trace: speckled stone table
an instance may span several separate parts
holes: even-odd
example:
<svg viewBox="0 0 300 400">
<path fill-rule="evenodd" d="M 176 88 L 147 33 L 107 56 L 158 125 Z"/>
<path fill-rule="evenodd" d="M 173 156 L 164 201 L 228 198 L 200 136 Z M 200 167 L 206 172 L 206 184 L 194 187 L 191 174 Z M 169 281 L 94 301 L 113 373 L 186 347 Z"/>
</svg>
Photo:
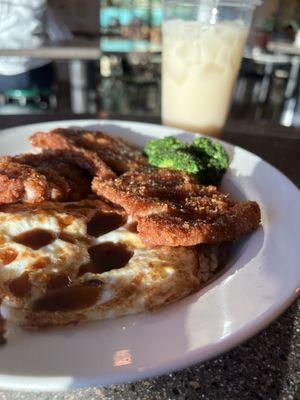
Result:
<svg viewBox="0 0 300 400">
<path fill-rule="evenodd" d="M 0 391 L 0 400 L 75 400 L 109 399 L 114 400 L 141 399 L 154 400 L 177 399 L 194 400 L 198 399 L 237 400 L 292 400 L 300 399 L 300 300 L 291 305 L 286 312 L 266 329 L 252 339 L 221 356 L 201 364 L 163 376 L 138 382 L 112 386 L 105 388 L 90 388 L 62 393 L 20 392 Z M 242 146 L 259 155 L 274 165 L 282 171 L 300 187 L 300 130 L 259 124 L 244 121 L 242 122 L 229 122 L 225 132 L 224 139 L 232 143 Z M 20 116 L 0 117 L 0 129 L 11 126 L 49 120 L 74 118 L 74 115 L 66 115 L 30 116 Z M 156 119 L 148 122 L 158 122 Z"/>
</svg>

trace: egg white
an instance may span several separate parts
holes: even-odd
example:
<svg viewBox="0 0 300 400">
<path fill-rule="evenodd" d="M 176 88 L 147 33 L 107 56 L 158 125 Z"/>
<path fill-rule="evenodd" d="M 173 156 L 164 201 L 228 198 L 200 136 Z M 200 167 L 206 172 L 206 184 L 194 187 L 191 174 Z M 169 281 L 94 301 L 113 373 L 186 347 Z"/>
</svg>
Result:
<svg viewBox="0 0 300 400">
<path fill-rule="evenodd" d="M 85 240 L 76 240 L 72 243 L 59 239 L 60 233 L 67 233 L 76 239 L 87 238 L 87 227 L 88 219 L 75 213 L 70 217 L 70 213 L 66 213 L 62 210 L 41 210 L 37 213 L 29 210 L 18 214 L 0 212 L 0 261 L 1 252 L 9 248 L 15 250 L 19 255 L 9 264 L 0 263 L 0 286 L 5 294 L 3 303 L 7 310 L 9 319 L 23 326 L 31 328 L 53 325 L 61 325 L 82 320 L 96 320 L 121 316 L 151 310 L 179 299 L 199 289 L 201 282 L 201 277 L 199 273 L 198 256 L 194 249 L 181 247 L 173 248 L 164 247 L 148 248 L 142 243 L 137 233 L 130 231 L 130 220 L 119 228 L 98 237 L 89 237 L 89 241 Z M 84 309 L 51 312 L 45 311 L 36 312 L 33 307 L 34 301 L 47 293 L 47 277 L 62 273 L 68 274 L 71 278 L 73 285 L 79 285 L 89 281 L 98 282 L 100 289 L 96 302 L 91 306 Z M 106 242 L 123 243 L 134 253 L 124 267 L 100 273 L 94 273 L 88 272 L 83 275 L 78 274 L 81 265 L 89 261 L 88 247 Z M 33 250 L 14 241 L 14 237 L 22 233 L 37 228 L 49 230 L 55 233 L 57 237 L 52 243 L 37 250 Z M 30 294 L 23 299 L 17 299 L 9 291 L 7 283 L 13 279 L 20 277 L 25 271 L 29 273 L 31 285 Z M 36 262 L 47 259 L 45 266 L 35 269 Z"/>
</svg>

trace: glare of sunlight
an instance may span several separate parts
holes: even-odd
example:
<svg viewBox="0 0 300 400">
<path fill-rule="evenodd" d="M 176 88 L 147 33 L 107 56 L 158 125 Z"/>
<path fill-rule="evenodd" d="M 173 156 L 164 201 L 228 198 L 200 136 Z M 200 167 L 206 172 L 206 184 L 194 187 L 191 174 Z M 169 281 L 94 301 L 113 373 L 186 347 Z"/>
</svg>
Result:
<svg viewBox="0 0 300 400">
<path fill-rule="evenodd" d="M 217 8 L 213 8 L 211 12 L 210 23 L 211 24 L 215 24 L 217 21 L 217 16 L 218 12 Z"/>
<path fill-rule="evenodd" d="M 129 349 L 121 349 L 123 350 L 119 350 L 114 354 L 113 363 L 114 366 L 123 366 L 132 364 L 132 357 Z"/>
</svg>

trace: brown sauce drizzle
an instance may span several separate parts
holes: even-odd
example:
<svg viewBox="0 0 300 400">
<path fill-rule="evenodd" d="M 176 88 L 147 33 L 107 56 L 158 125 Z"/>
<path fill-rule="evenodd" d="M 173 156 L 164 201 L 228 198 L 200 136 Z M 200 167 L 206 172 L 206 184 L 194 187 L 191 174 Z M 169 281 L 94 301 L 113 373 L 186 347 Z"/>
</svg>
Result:
<svg viewBox="0 0 300 400">
<path fill-rule="evenodd" d="M 56 234 L 53 232 L 43 229 L 37 228 L 29 231 L 24 232 L 14 237 L 14 241 L 25 246 L 29 247 L 34 250 L 37 250 L 52 243 L 56 238 Z"/>
<path fill-rule="evenodd" d="M 72 282 L 70 277 L 68 275 L 62 274 L 58 274 L 60 275 L 55 275 L 51 276 L 47 284 L 47 290 L 52 290 L 59 289 L 63 287 L 67 287 L 71 285 Z"/>
<path fill-rule="evenodd" d="M 89 205 L 85 204 L 66 204 L 65 206 L 64 204 L 64 209 L 71 210 L 89 209 L 92 209 L 96 207 L 92 207 L 89 203 Z"/>
<path fill-rule="evenodd" d="M 29 279 L 29 276 L 27 272 L 23 272 L 19 277 L 12 280 L 9 284 L 9 288 L 12 293 L 15 297 L 22 298 L 24 298 L 30 292 L 31 286 Z"/>
<path fill-rule="evenodd" d="M 137 233 L 137 222 L 133 222 L 127 225 L 127 230 L 132 233 Z"/>
<path fill-rule="evenodd" d="M 0 256 L 0 262 L 1 260 L 2 264 L 7 265 L 11 263 L 11 262 L 15 260 L 18 255 L 18 253 L 13 249 L 8 248 L 1 251 Z"/>
<path fill-rule="evenodd" d="M 64 241 L 69 243 L 74 244 L 76 243 L 76 238 L 69 234 L 64 232 L 61 232 L 58 237 L 60 239 Z"/>
<path fill-rule="evenodd" d="M 57 311 L 65 312 L 70 311 L 81 309 L 93 306 L 96 302 L 101 290 L 101 286 L 93 283 L 86 282 L 78 285 L 56 289 L 51 291 L 41 298 L 35 301 L 33 305 L 33 311 L 39 312 L 42 311 L 54 312 Z"/>
<path fill-rule="evenodd" d="M 128 262 L 134 253 L 126 248 L 128 247 L 124 244 L 120 243 L 104 242 L 106 243 L 99 244 L 89 248 L 90 262 L 81 266 L 79 271 L 79 275 L 83 275 L 85 273 L 90 272 L 99 274 L 113 269 L 118 269 L 124 267 Z"/>
<path fill-rule="evenodd" d="M 114 230 L 118 228 L 124 224 L 126 220 L 122 215 L 115 213 L 103 213 L 97 212 L 92 218 L 89 222 L 87 226 L 87 232 L 90 236 L 97 237 L 104 234 Z"/>
</svg>

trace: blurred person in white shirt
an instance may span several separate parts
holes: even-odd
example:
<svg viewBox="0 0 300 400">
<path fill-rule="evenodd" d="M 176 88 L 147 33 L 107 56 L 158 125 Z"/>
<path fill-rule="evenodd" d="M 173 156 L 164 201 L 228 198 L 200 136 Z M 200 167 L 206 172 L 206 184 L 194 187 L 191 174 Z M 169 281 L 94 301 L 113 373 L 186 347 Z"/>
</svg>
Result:
<svg viewBox="0 0 300 400">
<path fill-rule="evenodd" d="M 0 0 L 0 49 L 17 49 L 38 47 L 42 45 L 45 39 L 59 40 L 64 39 L 71 39 L 72 35 L 69 30 L 53 13 L 47 4 L 47 0 Z M 40 88 L 50 88 L 54 80 L 54 71 L 53 64 L 50 60 L 27 57 L 5 56 L 0 56 L 0 91 L 5 91 L 11 89 L 29 89 L 37 87 Z"/>
</svg>

